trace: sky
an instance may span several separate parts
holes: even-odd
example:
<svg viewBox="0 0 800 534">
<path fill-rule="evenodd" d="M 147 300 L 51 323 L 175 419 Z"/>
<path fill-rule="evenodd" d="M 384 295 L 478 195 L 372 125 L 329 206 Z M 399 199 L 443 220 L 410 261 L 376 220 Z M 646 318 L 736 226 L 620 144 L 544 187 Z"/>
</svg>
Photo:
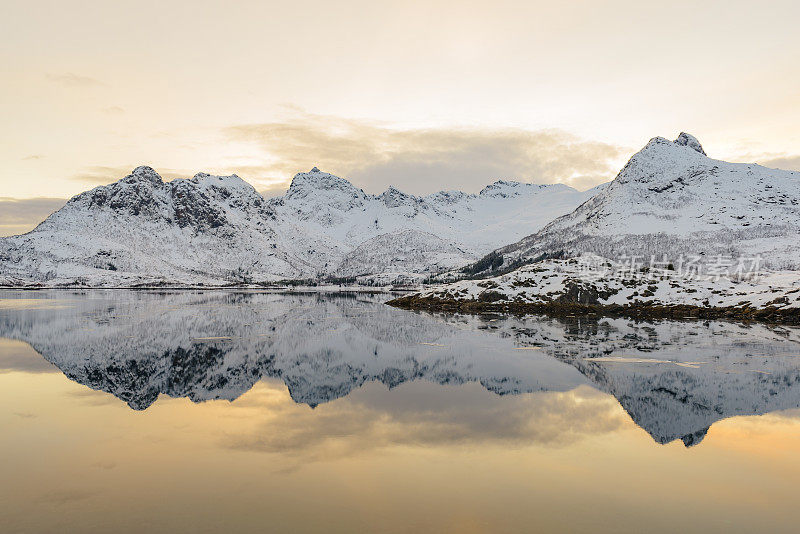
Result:
<svg viewBox="0 0 800 534">
<path fill-rule="evenodd" d="M 0 160 L 0 236 L 27 231 L 75 193 L 120 179 L 140 164 L 152 165 L 166 180 L 202 172 L 237 174 L 269 196 L 283 193 L 294 174 L 315 166 L 348 179 L 373 194 L 392 186 L 416 195 L 452 188 L 472 192 L 500 178 L 540 183 L 563 182 L 582 190 L 612 179 L 628 158 L 655 135 L 674 139 L 682 130 L 697 136 L 711 157 L 800 171 L 800 42 L 796 30 L 800 4 L 788 1 L 767 2 L 513 1 L 476 2 L 426 1 L 255 2 L 167 1 L 3 1 L 0 19 Z"/>
</svg>

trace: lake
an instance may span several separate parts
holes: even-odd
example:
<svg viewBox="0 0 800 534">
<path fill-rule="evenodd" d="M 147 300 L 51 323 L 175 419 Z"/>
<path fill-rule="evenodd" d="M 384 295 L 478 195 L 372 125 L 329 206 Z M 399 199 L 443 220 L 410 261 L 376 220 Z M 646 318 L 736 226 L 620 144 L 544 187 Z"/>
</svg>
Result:
<svg viewBox="0 0 800 534">
<path fill-rule="evenodd" d="M 800 472 L 800 329 L 771 325 L 688 321 L 643 322 L 626 319 L 416 313 L 385 306 L 388 294 L 109 290 L 105 291 L 0 291 L 0 514 L 3 532 L 516 532 L 796 531 L 800 515 L 796 498 Z"/>
</svg>

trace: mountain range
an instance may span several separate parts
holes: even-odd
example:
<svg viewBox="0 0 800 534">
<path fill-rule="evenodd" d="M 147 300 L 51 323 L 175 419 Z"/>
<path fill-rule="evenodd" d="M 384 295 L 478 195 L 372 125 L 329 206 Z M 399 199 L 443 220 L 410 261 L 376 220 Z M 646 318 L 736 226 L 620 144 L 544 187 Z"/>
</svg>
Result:
<svg viewBox="0 0 800 534">
<path fill-rule="evenodd" d="M 246 282 L 265 283 L 291 279 L 344 278 L 373 275 L 387 283 L 419 279 L 428 274 L 462 266 L 507 243 L 517 240 L 562 214 L 568 213 L 602 188 L 581 192 L 562 184 L 546 185 L 497 181 L 476 194 L 447 190 L 423 197 L 406 194 L 393 187 L 379 195 L 369 195 L 346 180 L 316 169 L 296 175 L 284 196 L 266 199 L 237 175 L 217 176 L 201 173 L 190 179 L 163 180 L 151 167 L 141 166 L 120 181 L 81 193 L 27 234 L 0 239 L 0 285 L 37 285 L 54 286 L 221 285 Z"/>
<path fill-rule="evenodd" d="M 0 285 L 125 287 L 169 285 L 221 285 L 323 279 L 382 285 L 419 282 L 434 275 L 437 280 L 490 275 L 547 258 L 568 258 L 587 253 L 613 260 L 628 257 L 675 259 L 694 256 L 707 263 L 714 258 L 758 258 L 760 268 L 775 271 L 800 271 L 800 173 L 711 159 L 696 138 L 683 132 L 673 142 L 657 136 L 631 158 L 612 182 L 581 192 L 562 184 L 542 185 L 498 180 L 476 194 L 448 190 L 422 197 L 411 195 L 392 187 L 377 196 L 365 192 L 344 179 L 315 169 L 295 176 L 285 195 L 266 199 L 240 177 L 199 174 L 190 179 L 163 180 L 151 167 L 139 167 L 120 181 L 79 194 L 28 234 L 0 239 Z"/>
<path fill-rule="evenodd" d="M 774 270 L 800 270 L 800 173 L 766 168 L 756 164 L 731 163 L 708 158 L 699 140 L 682 132 L 674 142 L 657 136 L 630 159 L 613 181 L 596 195 L 573 211 L 556 219 L 538 231 L 497 251 L 506 266 L 553 255 L 571 257 L 587 252 L 612 259 L 635 256 L 665 258 L 674 261 L 681 257 L 697 256 L 706 259 L 722 256 L 734 258 L 760 258 L 761 267 Z M 501 262 L 495 261 L 494 267 L 499 270 Z"/>
</svg>

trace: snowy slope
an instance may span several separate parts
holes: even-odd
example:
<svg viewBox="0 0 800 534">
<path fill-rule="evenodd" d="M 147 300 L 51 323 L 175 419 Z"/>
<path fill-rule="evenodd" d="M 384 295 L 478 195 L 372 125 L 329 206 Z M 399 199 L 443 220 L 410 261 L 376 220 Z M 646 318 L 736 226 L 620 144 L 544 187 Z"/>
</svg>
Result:
<svg viewBox="0 0 800 534">
<path fill-rule="evenodd" d="M 730 163 L 708 158 L 698 140 L 682 132 L 674 142 L 657 136 L 631 158 L 615 179 L 601 192 L 572 212 L 552 222 L 538 232 L 499 250 L 507 265 L 516 260 L 523 260 L 564 250 L 568 256 L 590 251 L 612 260 L 635 255 L 642 257 L 667 255 L 671 261 L 682 255 L 749 257 L 760 255 L 764 261 L 763 266 L 774 269 L 800 269 L 800 173 L 765 168 L 755 164 Z"/>
<path fill-rule="evenodd" d="M 586 252 L 578 258 L 560 259 L 548 259 L 522 266 L 508 273 L 480 280 L 462 280 L 447 284 L 429 287 L 418 293 L 399 298 L 397 304 L 404 307 L 434 307 L 438 304 L 458 303 L 479 306 L 528 305 L 532 307 L 564 303 L 596 306 L 651 307 L 687 306 L 705 308 L 732 308 L 752 310 L 769 308 L 797 316 L 800 305 L 800 271 L 772 271 L 757 275 L 731 276 L 700 274 L 684 277 L 676 270 L 647 271 L 632 275 L 625 264 L 619 264 Z"/>
<path fill-rule="evenodd" d="M 373 273 L 411 273 L 423 270 L 419 267 L 424 265 L 426 271 L 441 271 L 463 263 L 463 258 L 471 254 L 470 249 L 439 237 L 431 233 L 414 230 L 403 230 L 398 232 L 382 234 L 365 241 L 346 255 L 334 274 L 343 277 L 363 275 L 365 265 L 369 265 Z"/>
<path fill-rule="evenodd" d="M 396 272 L 428 272 L 461 266 L 493 249 L 526 235 L 531 228 L 541 228 L 555 217 L 568 212 L 598 191 L 579 192 L 563 184 L 539 185 L 502 181 L 489 185 L 478 194 L 468 194 L 458 191 L 444 191 L 423 197 L 406 194 L 392 187 L 380 195 L 370 195 L 341 178 L 315 170 L 296 175 L 286 195 L 268 201 L 276 216 L 275 230 L 281 243 L 299 256 L 306 255 L 320 273 L 347 276 L 371 273 Z"/>
<path fill-rule="evenodd" d="M 266 200 L 240 177 L 199 174 L 192 178 L 166 182 L 150 167 L 138 167 L 132 174 L 115 183 L 82 193 L 28 234 L 0 239 L 0 286 L 25 284 L 110 286 L 144 284 L 223 284 L 233 282 L 265 282 L 286 279 L 394 273 L 412 276 L 461 266 L 504 244 L 520 238 L 580 204 L 597 191 L 580 192 L 566 186 L 496 182 L 477 194 L 442 192 L 425 197 L 415 197 L 391 188 L 380 195 L 369 195 L 347 181 L 314 168 L 311 172 L 298 174 L 284 196 Z"/>
</svg>

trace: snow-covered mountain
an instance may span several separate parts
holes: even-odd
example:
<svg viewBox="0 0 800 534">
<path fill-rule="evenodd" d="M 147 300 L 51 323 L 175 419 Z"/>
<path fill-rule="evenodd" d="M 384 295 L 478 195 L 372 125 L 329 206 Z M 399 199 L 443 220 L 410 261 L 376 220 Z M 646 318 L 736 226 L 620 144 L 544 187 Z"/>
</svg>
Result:
<svg viewBox="0 0 800 534">
<path fill-rule="evenodd" d="M 252 186 L 236 176 L 214 176 L 201 173 L 192 178 L 165 182 L 152 168 L 142 166 L 118 182 L 81 193 L 28 234 L 0 239 L 0 285 L 23 285 L 27 284 L 112 286 L 147 284 L 220 284 L 244 281 L 260 282 L 328 276 L 383 275 L 385 279 L 412 277 L 464 265 L 496 248 L 539 229 L 555 217 L 570 211 L 600 190 L 580 192 L 562 184 L 543 185 L 498 181 L 476 194 L 448 190 L 420 198 L 391 188 L 379 195 L 369 195 L 346 180 L 318 170 L 297 174 L 284 196 L 265 200 Z"/>
<path fill-rule="evenodd" d="M 393 187 L 379 195 L 370 195 L 343 179 L 314 168 L 311 172 L 296 174 L 285 196 L 268 201 L 276 216 L 275 229 L 283 246 L 307 260 L 314 268 L 310 275 L 321 274 L 349 277 L 370 273 L 406 273 L 433 272 L 466 264 L 465 259 L 479 256 L 509 241 L 510 236 L 522 236 L 531 228 L 541 228 L 559 214 L 567 213 L 601 189 L 580 192 L 563 184 L 539 185 L 516 182 L 499 181 L 486 187 L 478 194 L 468 194 L 458 191 L 443 191 L 423 197 L 406 194 Z"/>
<path fill-rule="evenodd" d="M 28 234 L 2 239 L 0 243 L 0 275 L 12 281 L 35 282 L 106 284 L 168 280 L 201 281 L 205 278 L 224 279 L 241 267 L 262 269 L 267 272 L 297 273 L 292 256 L 274 246 L 277 237 L 270 223 L 275 216 L 268 204 L 254 188 L 236 176 L 222 177 L 199 174 L 189 180 L 164 181 L 150 167 L 138 167 L 130 175 L 115 183 L 79 194 Z"/>
<path fill-rule="evenodd" d="M 800 270 L 800 173 L 766 168 L 755 164 L 730 163 L 709 158 L 696 138 L 683 132 L 674 142 L 660 137 L 652 138 L 644 148 L 633 156 L 616 177 L 605 189 L 572 212 L 557 219 L 532 235 L 498 250 L 507 265 L 561 252 L 569 256 L 590 252 L 612 259 L 635 256 L 676 259 L 681 256 L 724 257 L 762 257 L 762 268 Z"/>
</svg>

